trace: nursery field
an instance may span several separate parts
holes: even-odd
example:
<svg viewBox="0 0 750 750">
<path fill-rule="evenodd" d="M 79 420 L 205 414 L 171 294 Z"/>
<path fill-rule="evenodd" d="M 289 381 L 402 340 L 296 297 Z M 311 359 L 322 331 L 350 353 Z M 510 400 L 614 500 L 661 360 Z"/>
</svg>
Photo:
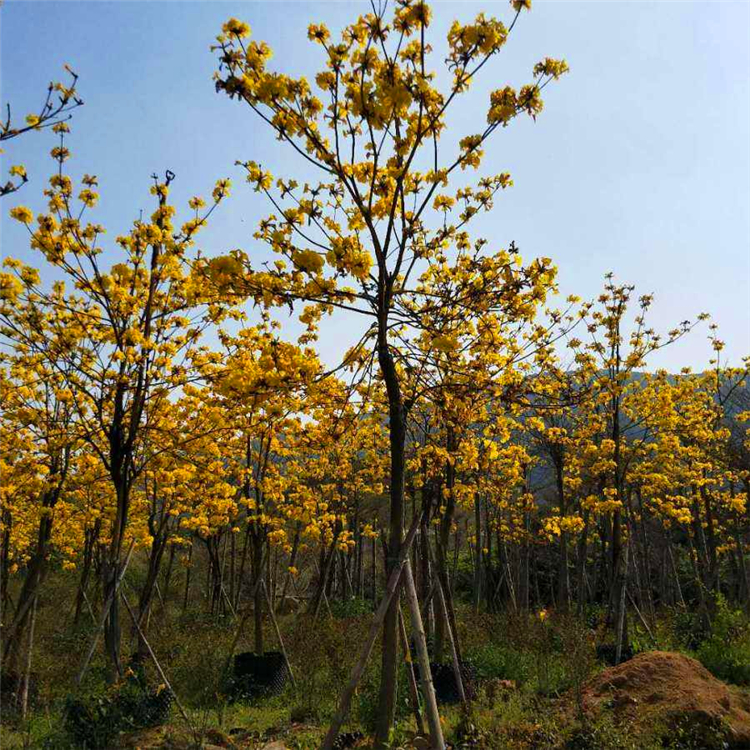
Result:
<svg viewBox="0 0 750 750">
<path fill-rule="evenodd" d="M 463 560 L 456 578 L 456 610 L 467 701 L 461 702 L 450 666 L 433 670 L 445 741 L 455 748 L 743 748 L 750 744 L 750 620 L 720 598 L 714 611 L 712 633 L 705 633 L 698 617 L 682 606 L 662 608 L 653 622 L 632 625 L 631 646 L 620 667 L 611 667 L 613 651 L 605 629 L 603 606 L 590 604 L 583 615 L 557 613 L 475 613 L 471 604 L 471 572 Z M 276 683 L 261 688 L 237 679 L 233 668 L 225 669 L 238 622 L 230 616 L 211 616 L 203 590 L 196 590 L 186 612 L 182 582 L 175 580 L 155 611 L 148 638 L 184 709 L 154 699 L 162 679 L 152 663 L 129 663 L 125 679 L 108 687 L 106 661 L 97 655 L 80 686 L 74 680 L 95 628 L 89 616 L 74 626 L 71 611 L 62 615 L 57 598 L 41 598 L 36 617 L 38 637 L 33 657 L 27 719 L 22 721 L 12 707 L 5 687 L 2 748 L 319 748 L 373 617 L 371 599 L 332 597 L 329 608 L 318 618 L 297 610 L 299 599 L 290 599 L 277 618 L 294 679 L 293 685 L 279 660 Z M 336 747 L 369 747 L 376 723 L 378 699 L 377 652 L 364 674 Z M 410 661 L 402 657 L 399 668 L 396 717 L 389 748 L 427 747 L 424 712 L 416 710 L 409 687 Z M 76 577 L 59 573 L 53 587 L 73 602 Z M 126 576 L 127 586 L 136 587 L 147 571 L 136 564 Z M 279 649 L 273 627 L 266 618 L 263 629 L 271 651 Z M 247 655 L 251 641 L 248 633 L 237 643 L 236 655 Z M 137 639 L 131 631 L 125 653 L 136 653 Z M 195 576 L 202 579 L 207 561 L 196 561 Z"/>
<path fill-rule="evenodd" d="M 734 210 L 720 195 L 749 196 L 742 112 L 718 117 L 747 93 L 734 5 L 721 3 L 720 71 L 709 53 L 663 54 L 642 15 L 640 35 L 617 31 L 618 3 L 566 26 L 570 39 L 589 22 L 605 30 L 574 45 L 584 82 L 566 106 L 569 64 L 535 49 L 562 29 L 551 2 L 541 10 L 545 33 L 532 37 L 531 1 L 430 6 L 422 0 L 295 4 L 287 19 L 268 3 L 239 4 L 236 16 L 202 3 L 8 3 L 3 9 L 3 76 L 14 98 L 3 110 L 3 262 L 0 274 L 0 741 L 3 748 L 403 748 L 750 749 L 750 356 L 750 298 L 747 205 Z M 501 209 L 515 184 L 504 162 L 523 167 L 526 148 L 533 168 L 558 175 Z M 673 44 L 695 43 L 693 4 L 679 4 L 677 20 L 652 19 Z M 79 55 L 48 88 L 33 88 L 34 70 L 64 52 Z M 646 109 L 659 75 L 684 92 Z M 642 69 L 654 49 L 691 70 Z M 611 57 L 642 66 L 624 86 Z M 639 101 L 628 105 L 599 89 L 601 80 Z M 277 57 L 240 11 L 281 46 Z M 609 122 L 594 139 L 589 129 L 593 110 Z M 591 62 L 589 42 L 607 45 L 605 61 Z M 685 143 L 685 122 L 712 137 Z M 723 85 L 699 105 L 713 74 Z M 618 264 L 634 276 L 630 284 L 608 269 Z M 692 179 L 714 191 L 689 196 Z M 670 145 L 691 158 L 671 164 Z M 133 198 L 133 171 L 143 189 Z"/>
</svg>

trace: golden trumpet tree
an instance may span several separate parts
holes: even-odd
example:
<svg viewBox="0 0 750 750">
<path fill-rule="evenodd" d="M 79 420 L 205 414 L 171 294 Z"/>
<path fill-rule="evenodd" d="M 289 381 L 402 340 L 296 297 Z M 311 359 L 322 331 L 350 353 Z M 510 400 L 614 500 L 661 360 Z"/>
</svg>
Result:
<svg viewBox="0 0 750 750">
<path fill-rule="evenodd" d="M 100 459 L 111 480 L 117 498 L 104 569 L 105 608 L 110 604 L 105 641 L 114 674 L 120 672 L 118 599 L 114 594 L 129 517 L 131 493 L 154 447 L 150 417 L 175 391 L 191 380 L 190 361 L 203 331 L 226 312 L 218 304 L 202 305 L 200 284 L 191 276 L 188 253 L 209 214 L 228 193 L 230 182 L 221 179 L 213 190 L 211 207 L 203 212 L 204 200 L 190 199 L 192 217 L 179 227 L 174 224 L 176 209 L 167 200 L 174 175 L 169 171 L 161 182 L 155 175 L 151 190 L 156 206 L 148 220 L 137 219 L 128 233 L 116 238 L 118 262 L 107 264 L 103 250 L 104 227 L 87 219 L 98 200 L 96 176 L 85 175 L 78 193 L 63 167 L 70 155 L 60 131 L 60 144 L 51 152 L 59 167 L 48 183 L 48 211 L 35 218 L 25 206 L 11 208 L 11 216 L 28 227 L 30 242 L 59 280 L 49 284 L 23 278 L 24 269 L 15 269 L 15 280 L 8 282 L 11 303 L 5 306 L 2 317 L 11 346 L 38 355 L 62 382 L 81 437 Z"/>
<path fill-rule="evenodd" d="M 289 469 L 297 479 L 295 494 L 291 496 L 289 514 L 303 543 L 317 546 L 319 551 L 318 584 L 308 609 L 317 615 L 334 565 L 339 560 L 343 578 L 342 589 L 346 594 L 361 593 L 363 554 L 361 546 L 365 524 L 365 508 L 381 496 L 387 483 L 385 443 L 386 437 L 381 413 L 377 408 L 378 399 L 363 399 L 352 392 L 343 381 L 329 377 L 321 386 L 309 408 L 309 421 L 302 425 Z M 352 563 L 355 569 L 352 577 Z"/>
<path fill-rule="evenodd" d="M 637 310 L 630 320 L 629 311 L 633 306 L 632 295 L 635 287 L 625 284 L 617 284 L 612 273 L 606 275 L 604 289 L 595 302 L 583 305 L 580 315 L 586 329 L 587 343 L 575 339 L 570 341 L 581 387 L 588 390 L 591 401 L 587 408 L 596 418 L 591 424 L 598 424 L 603 428 L 599 435 L 592 437 L 596 444 L 594 465 L 599 485 L 592 498 L 587 499 L 586 504 L 600 515 L 608 550 L 608 568 L 607 573 L 610 621 L 616 627 L 619 653 L 623 642 L 627 641 L 626 605 L 625 601 L 629 563 L 625 521 L 630 501 L 629 473 L 636 457 L 645 445 L 644 431 L 648 429 L 648 415 L 643 414 L 637 419 L 627 416 L 628 402 L 640 389 L 641 374 L 652 354 L 676 341 L 690 331 L 696 324 L 686 320 L 662 336 L 648 325 L 647 318 L 653 299 L 652 295 L 641 295 L 637 301 Z M 705 320 L 708 316 L 702 313 L 697 320 Z"/>
<path fill-rule="evenodd" d="M 300 414 L 304 409 L 304 397 L 314 390 L 322 369 L 311 347 L 285 342 L 278 337 L 273 323 L 264 319 L 259 325 L 243 328 L 234 335 L 221 333 L 220 337 L 224 352 L 223 356 L 210 355 L 197 362 L 201 375 L 208 383 L 206 399 L 216 413 L 222 432 L 220 437 L 225 478 L 235 487 L 237 502 L 244 510 L 244 540 L 235 595 L 237 603 L 248 557 L 255 600 L 255 648 L 257 653 L 263 654 L 262 618 L 264 594 L 259 584 L 267 568 L 271 546 L 284 546 L 286 539 L 284 505 L 294 476 L 286 472 L 284 466 L 300 424 Z M 202 533 L 218 570 L 218 536 Z M 217 588 L 222 585 L 220 577 L 214 581 Z"/>
<path fill-rule="evenodd" d="M 403 531 L 406 421 L 413 401 L 404 391 L 403 369 L 390 336 L 393 326 L 404 325 L 416 336 L 425 333 L 415 303 L 414 278 L 429 268 L 453 263 L 447 251 L 462 244 L 466 225 L 479 213 L 491 209 L 495 194 L 512 183 L 507 173 L 481 178 L 475 185 L 449 190 L 450 181 L 459 171 L 480 167 L 485 141 L 519 114 L 538 115 L 542 108 L 541 89 L 568 69 L 565 63 L 547 58 L 534 67 L 532 80 L 517 91 L 509 85 L 491 92 L 485 128 L 461 138 L 457 151 L 446 157 L 439 148 L 449 108 L 468 90 L 480 72 L 503 47 L 528 0 L 513 0 L 511 24 L 480 14 L 472 24 L 454 23 L 448 34 L 446 65 L 452 79 L 445 92 L 437 88 L 427 40 L 431 18 L 430 6 L 422 0 L 399 0 L 390 13 L 384 3 L 345 27 L 337 41 L 323 24 L 311 24 L 307 37 L 322 48 L 323 67 L 311 81 L 271 70 L 269 46 L 250 39 L 250 26 L 234 18 L 225 23 L 215 47 L 219 60 L 216 88 L 246 104 L 303 160 L 319 171 L 322 181 L 301 185 L 291 179 L 274 180 L 269 169 L 253 160 L 244 162 L 249 182 L 272 202 L 274 212 L 261 222 L 256 237 L 280 256 L 274 265 L 259 270 L 242 251 L 208 263 L 207 271 L 214 280 L 267 305 L 310 301 L 315 316 L 339 308 L 361 315 L 370 327 L 362 345 L 373 355 L 387 392 L 390 453 L 390 521 L 387 568 L 390 572 L 400 549 Z M 385 743 L 394 719 L 398 628 L 397 606 L 394 600 L 384 625 L 378 743 Z M 512 278 L 513 267 L 502 253 L 483 257 L 489 273 L 507 274 L 504 301 L 525 291 Z M 549 269 L 543 262 L 537 266 L 535 285 L 543 288 Z M 426 334 L 442 346 L 441 330 L 427 330 Z"/>
<path fill-rule="evenodd" d="M 4 265 L 10 270 L 0 273 L 0 335 L 6 343 L 16 341 L 0 354 L 0 398 L 4 406 L 0 423 L 0 466 L 3 475 L 1 524 L 3 605 L 7 605 L 8 573 L 23 564 L 27 573 L 12 614 L 3 631 L 4 655 L 15 654 L 30 615 L 30 609 L 47 574 L 53 549 L 53 529 L 58 513 L 57 507 L 69 488 L 72 470 L 81 442 L 67 378 L 77 365 L 73 360 L 55 367 L 50 364 L 51 339 L 57 321 L 55 311 L 43 312 L 39 310 L 33 289 L 40 279 L 36 271 L 9 258 Z"/>
</svg>

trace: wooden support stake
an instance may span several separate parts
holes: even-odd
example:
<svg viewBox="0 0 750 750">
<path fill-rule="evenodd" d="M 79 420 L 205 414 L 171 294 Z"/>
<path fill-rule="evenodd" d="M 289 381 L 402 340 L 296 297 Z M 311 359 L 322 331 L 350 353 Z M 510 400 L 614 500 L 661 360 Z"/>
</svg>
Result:
<svg viewBox="0 0 750 750">
<path fill-rule="evenodd" d="M 454 675 L 459 694 L 459 698 L 463 704 L 467 704 L 467 699 L 463 683 L 460 664 L 457 651 L 455 639 L 449 616 L 442 585 L 438 576 L 437 581 L 437 592 L 446 624 L 446 630 L 448 637 L 451 654 Z"/>
<path fill-rule="evenodd" d="M 250 609 L 251 603 L 254 603 L 256 595 L 262 583 L 262 575 L 260 575 L 252 592 L 236 630 L 225 665 L 223 674 L 228 673 L 234 653 L 240 638 L 243 629 L 246 622 L 253 610 Z M 262 571 L 264 561 L 267 559 L 264 551 L 264 555 L 261 561 L 260 570 Z"/>
<path fill-rule="evenodd" d="M 630 546 L 628 543 L 625 548 L 624 570 L 620 581 L 621 589 L 619 593 L 619 597 L 618 620 L 616 624 L 616 643 L 615 666 L 619 665 L 621 661 L 626 611 L 626 596 L 628 576 L 629 558 L 629 552 Z"/>
<path fill-rule="evenodd" d="M 451 620 L 449 616 L 445 594 L 439 575 L 436 575 L 436 591 L 440 604 L 442 613 L 445 623 L 445 629 L 448 636 L 454 676 L 462 705 L 467 703 L 467 698 L 464 688 L 460 662 L 458 658 L 458 652 L 455 640 L 457 636 L 453 631 Z"/>
<path fill-rule="evenodd" d="M 334 616 L 332 610 L 330 606 L 330 602 L 324 590 L 322 593 L 322 598 L 326 606 L 327 611 L 330 619 L 334 619 Z M 317 618 L 317 615 L 314 616 Z"/>
<path fill-rule="evenodd" d="M 228 606 L 230 611 L 233 618 L 236 618 L 237 614 L 236 610 L 231 601 L 222 582 L 220 585 L 220 589 L 223 596 Z"/>
<path fill-rule="evenodd" d="M 419 605 L 417 593 L 409 561 L 407 560 L 404 570 L 405 593 L 409 605 L 413 632 L 415 636 L 420 667 L 420 674 L 425 702 L 425 707 L 430 733 L 430 743 L 433 750 L 444 750 L 445 746 L 437 703 L 432 678 L 428 650 Z"/>
<path fill-rule="evenodd" d="M 628 590 L 627 597 L 635 611 L 640 621 L 646 630 L 654 646 L 658 646 L 657 641 L 652 632 L 648 624 L 640 610 L 637 606 L 632 596 Z"/>
<path fill-rule="evenodd" d="M 35 595 L 33 601 L 27 647 L 25 672 L 23 680 L 21 699 L 21 716 L 25 721 L 27 714 L 29 690 L 30 686 L 32 659 L 32 655 L 34 640 L 34 635 L 37 609 L 38 595 Z"/>
<path fill-rule="evenodd" d="M 92 607 L 89 599 L 84 589 L 82 592 L 83 598 L 93 622 L 96 623 L 96 618 Z"/>
<path fill-rule="evenodd" d="M 402 610 L 399 606 L 399 625 L 405 653 L 405 658 L 407 666 L 407 674 L 410 692 L 410 696 L 418 732 L 421 736 L 425 734 L 424 722 L 421 715 L 419 697 L 412 656 Z"/>
</svg>

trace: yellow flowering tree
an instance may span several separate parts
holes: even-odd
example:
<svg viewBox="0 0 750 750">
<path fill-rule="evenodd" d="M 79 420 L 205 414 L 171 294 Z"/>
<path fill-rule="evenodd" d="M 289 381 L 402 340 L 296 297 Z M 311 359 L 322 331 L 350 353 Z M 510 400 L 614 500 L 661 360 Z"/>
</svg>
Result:
<svg viewBox="0 0 750 750">
<path fill-rule="evenodd" d="M 247 105 L 304 161 L 319 170 L 321 182 L 302 185 L 291 179 L 274 180 L 269 170 L 255 161 L 244 162 L 249 183 L 272 202 L 274 213 L 262 222 L 256 236 L 280 256 L 274 265 L 259 270 L 242 251 L 207 264 L 207 273 L 217 281 L 268 306 L 310 301 L 319 315 L 339 308 L 360 315 L 370 328 L 360 345 L 373 357 L 387 392 L 390 453 L 390 520 L 387 571 L 391 570 L 399 553 L 403 533 L 406 423 L 411 403 L 403 388 L 403 370 L 389 333 L 400 324 L 420 335 L 423 327 L 414 303 L 414 280 L 424 269 L 450 262 L 447 250 L 462 241 L 460 236 L 474 216 L 491 208 L 495 194 L 512 183 L 506 173 L 480 179 L 475 185 L 448 192 L 450 179 L 460 171 L 480 167 L 485 141 L 519 114 L 538 115 L 542 108 L 541 89 L 568 69 L 564 62 L 547 59 L 535 66 L 532 80 L 518 91 L 508 86 L 491 92 L 485 129 L 461 138 L 457 151 L 446 158 L 439 147 L 449 108 L 469 89 L 483 67 L 501 50 L 527 1 L 513 0 L 514 17 L 509 25 L 481 13 L 472 24 L 453 23 L 448 35 L 447 67 L 452 79 L 445 93 L 436 88 L 434 71 L 428 69 L 430 48 L 426 41 L 432 12 L 424 0 L 399 0 L 391 13 L 383 5 L 346 26 L 336 42 L 324 25 L 310 25 L 308 37 L 321 47 L 325 67 L 315 76 L 316 93 L 307 78 L 293 78 L 269 68 L 271 52 L 266 43 L 250 40 L 250 27 L 234 18 L 225 24 L 215 46 L 219 59 L 216 88 Z M 398 618 L 395 598 L 384 624 L 378 742 L 385 743 L 395 714 Z M 487 254 L 485 262 L 508 274 L 507 297 L 516 289 L 511 269 L 502 256 Z M 439 342 L 442 331 L 432 330 L 429 337 Z M 540 263 L 540 282 L 549 271 Z"/>
<path fill-rule="evenodd" d="M 652 295 L 641 295 L 636 302 L 637 310 L 630 321 L 628 311 L 633 305 L 631 298 L 634 286 L 616 283 L 612 274 L 607 274 L 603 291 L 595 304 L 583 306 L 582 317 L 589 339 L 587 344 L 575 341 L 576 363 L 593 374 L 589 385 L 594 410 L 603 429 L 597 439 L 599 452 L 597 472 L 600 478 L 598 511 L 602 514 L 603 536 L 608 548 L 606 577 L 609 594 L 609 618 L 617 632 L 617 653 L 627 640 L 626 595 L 629 561 L 626 524 L 632 489 L 628 483 L 628 475 L 636 453 L 644 447 L 643 431 L 648 427 L 648 414 L 638 419 L 627 419 L 627 404 L 632 395 L 640 390 L 640 375 L 653 353 L 673 343 L 690 331 L 696 325 L 687 320 L 662 335 L 648 325 L 647 316 L 653 301 Z M 696 320 L 705 320 L 708 316 L 702 313 Z"/>
<path fill-rule="evenodd" d="M 22 566 L 25 570 L 25 578 L 15 606 L 3 630 L 3 655 L 15 657 L 31 613 L 32 605 L 47 574 L 53 549 L 53 531 L 58 505 L 67 491 L 76 453 L 80 448 L 80 436 L 67 379 L 77 366 L 77 361 L 71 360 L 55 368 L 50 362 L 53 331 L 58 322 L 54 309 L 40 316 L 35 302 L 27 296 L 39 281 L 39 276 L 33 269 L 11 260 L 6 262 L 12 273 L 0 272 L 0 336 L 6 342 L 24 339 L 24 343 L 7 347 L 0 357 L 0 398 L 3 408 L 0 424 L 0 466 L 3 476 L 1 515 L 3 604 L 7 604 L 8 573 Z M 31 320 L 35 322 L 34 328 L 25 327 Z"/>
<path fill-rule="evenodd" d="M 221 179 L 214 189 L 211 207 L 202 213 L 203 200 L 191 199 L 192 217 L 180 227 L 174 226 L 175 209 L 168 201 L 169 188 L 174 176 L 170 171 L 162 181 L 155 177 L 152 192 L 156 205 L 149 221 L 136 220 L 128 233 L 117 238 L 119 261 L 108 267 L 103 263 L 103 226 L 87 220 L 89 211 L 98 201 L 96 176 L 84 175 L 78 195 L 63 167 L 70 155 L 61 132 L 60 145 L 51 152 L 59 167 L 46 192 L 49 210 L 35 218 L 23 207 L 12 208 L 11 215 L 28 227 L 30 242 L 59 280 L 50 284 L 22 278 L 26 269 L 12 266 L 5 282 L 9 302 L 2 315 L 12 346 L 43 358 L 46 364 L 62 381 L 81 436 L 102 462 L 112 482 L 117 500 L 103 573 L 105 608 L 110 606 L 104 638 L 114 674 L 120 672 L 118 598 L 114 597 L 129 517 L 131 492 L 153 450 L 150 414 L 190 379 L 190 358 L 204 329 L 224 313 L 216 303 L 201 305 L 201 287 L 191 276 L 187 255 L 211 211 L 228 194 L 229 182 Z M 49 330 L 40 330 L 41 320 L 52 319 Z"/>
<path fill-rule="evenodd" d="M 242 328 L 236 335 L 221 334 L 224 356 L 208 356 L 199 363 L 200 374 L 208 383 L 207 400 L 218 412 L 222 427 L 221 441 L 226 478 L 235 488 L 239 505 L 244 509 L 244 541 L 234 594 L 238 604 L 248 556 L 251 570 L 251 582 L 254 593 L 255 649 L 258 654 L 264 653 L 262 622 L 264 594 L 259 585 L 267 567 L 271 546 L 283 546 L 286 540 L 285 515 L 282 511 L 291 478 L 284 470 L 284 462 L 294 435 L 299 427 L 299 414 L 303 409 L 302 395 L 314 387 L 321 370 L 317 357 L 312 349 L 280 340 L 270 321 L 264 320 L 260 325 Z M 218 536 L 199 526 L 199 530 L 214 558 L 214 569 L 218 571 Z M 220 577 L 214 582 L 220 595 Z"/>
</svg>

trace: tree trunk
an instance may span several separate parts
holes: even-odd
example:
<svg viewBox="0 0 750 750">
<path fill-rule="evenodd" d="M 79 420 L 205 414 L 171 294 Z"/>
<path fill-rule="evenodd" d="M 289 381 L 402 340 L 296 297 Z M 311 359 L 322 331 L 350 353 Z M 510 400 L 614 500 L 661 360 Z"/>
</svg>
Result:
<svg viewBox="0 0 750 750">
<path fill-rule="evenodd" d="M 24 633 L 31 616 L 32 607 L 47 571 L 47 559 L 49 552 L 49 543 L 51 538 L 52 520 L 50 515 L 44 515 L 40 521 L 37 533 L 37 542 L 35 551 L 27 566 L 27 573 L 15 609 L 13 619 L 3 636 L 4 640 L 3 653 L 3 663 L 8 670 L 12 670 L 19 651 L 22 647 Z"/>
<path fill-rule="evenodd" d="M 385 382 L 389 405 L 390 483 L 390 510 L 388 544 L 388 552 L 385 563 L 386 580 L 390 578 L 401 552 L 404 509 L 406 416 L 397 372 L 387 339 L 387 316 L 379 324 L 378 355 L 380 369 Z M 397 690 L 399 625 L 398 620 L 398 595 L 391 600 L 383 625 L 381 669 L 381 677 L 375 747 L 384 748 L 388 745 L 395 717 Z"/>
<path fill-rule="evenodd" d="M 93 528 L 86 530 L 83 560 L 83 564 L 76 597 L 74 621 L 74 625 L 78 625 L 84 603 L 92 566 L 95 546 L 98 539 L 101 523 L 100 519 L 97 519 Z"/>
<path fill-rule="evenodd" d="M 577 567 L 576 579 L 577 597 L 577 612 L 580 617 L 587 602 L 585 577 L 586 575 L 586 564 L 588 552 L 589 511 L 587 508 L 583 513 L 583 522 L 584 524 L 578 544 L 577 559 L 576 563 Z"/>
<path fill-rule="evenodd" d="M 263 593 L 261 589 L 261 585 L 263 574 L 263 541 L 257 533 L 253 535 L 252 556 L 252 560 L 254 595 L 254 650 L 256 655 L 261 656 L 264 654 L 263 628 Z"/>
<path fill-rule="evenodd" d="M 483 553 L 482 528 L 481 503 L 479 493 L 475 497 L 475 530 L 476 548 L 474 578 L 474 612 L 478 612 L 482 594 Z"/>
<path fill-rule="evenodd" d="M 138 608 L 138 622 L 141 632 L 145 633 L 147 629 L 145 622 L 146 615 L 150 608 L 162 561 L 167 542 L 167 535 L 154 536 L 149 556 L 149 561 L 146 579 L 139 597 Z M 138 655 L 145 659 L 148 655 L 148 651 L 144 641 L 139 637 Z"/>
<path fill-rule="evenodd" d="M 193 547 L 192 541 L 191 543 L 188 554 L 186 569 L 185 585 L 183 603 L 183 613 L 187 610 L 190 588 L 192 563 Z"/>
</svg>

